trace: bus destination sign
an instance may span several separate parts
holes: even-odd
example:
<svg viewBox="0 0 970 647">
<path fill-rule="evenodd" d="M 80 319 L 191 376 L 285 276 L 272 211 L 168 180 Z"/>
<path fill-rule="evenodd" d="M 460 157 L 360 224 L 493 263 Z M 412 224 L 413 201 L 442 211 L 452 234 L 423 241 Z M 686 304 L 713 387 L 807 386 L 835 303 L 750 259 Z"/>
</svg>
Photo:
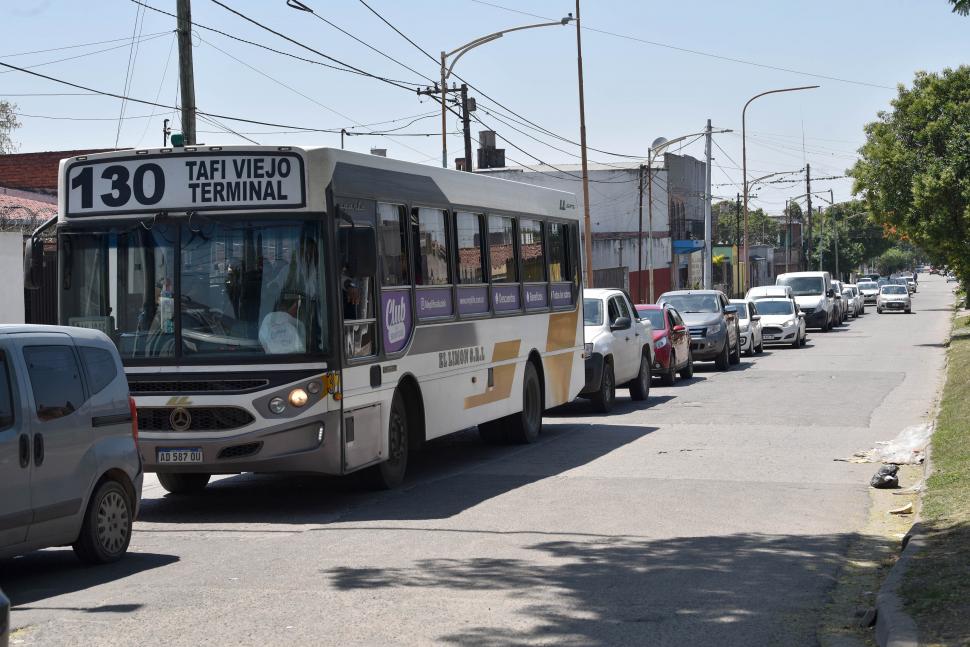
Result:
<svg viewBox="0 0 970 647">
<path fill-rule="evenodd" d="M 221 210 L 299 208 L 306 205 L 303 158 L 295 153 L 220 152 L 216 153 L 146 155 L 86 160 L 68 164 L 66 174 L 66 216 L 73 217 L 169 211 L 204 211 Z"/>
</svg>

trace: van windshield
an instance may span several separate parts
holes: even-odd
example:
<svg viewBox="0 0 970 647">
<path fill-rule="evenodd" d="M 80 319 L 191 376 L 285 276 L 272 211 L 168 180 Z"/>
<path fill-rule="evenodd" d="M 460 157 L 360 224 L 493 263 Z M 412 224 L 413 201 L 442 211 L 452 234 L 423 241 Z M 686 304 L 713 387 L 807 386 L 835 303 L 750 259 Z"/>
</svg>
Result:
<svg viewBox="0 0 970 647">
<path fill-rule="evenodd" d="M 794 296 L 801 296 L 820 295 L 826 291 L 823 289 L 824 281 L 823 277 L 787 277 L 778 279 L 778 285 L 786 285 L 790 287 Z"/>
</svg>

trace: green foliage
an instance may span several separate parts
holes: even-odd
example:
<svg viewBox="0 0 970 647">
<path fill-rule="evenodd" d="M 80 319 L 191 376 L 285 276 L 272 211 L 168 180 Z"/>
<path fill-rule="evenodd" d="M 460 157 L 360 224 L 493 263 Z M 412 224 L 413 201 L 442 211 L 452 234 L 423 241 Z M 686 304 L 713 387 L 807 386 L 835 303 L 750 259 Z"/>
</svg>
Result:
<svg viewBox="0 0 970 647">
<path fill-rule="evenodd" d="M 949 0 L 953 7 L 952 11 L 961 15 L 965 16 L 970 15 L 970 0 Z"/>
<path fill-rule="evenodd" d="M 823 269 L 835 275 L 836 248 L 838 252 L 838 267 L 843 274 L 873 264 L 874 260 L 892 245 L 892 241 L 885 239 L 882 226 L 875 222 L 862 200 L 851 200 L 830 207 L 814 219 L 812 267 L 819 267 L 820 260 Z"/>
<path fill-rule="evenodd" d="M 934 264 L 945 264 L 952 268 L 964 284 L 970 284 L 970 67 L 963 66 L 937 73 L 918 72 L 911 89 L 900 86 L 891 111 L 880 113 L 878 120 L 866 126 L 867 141 L 860 150 L 861 158 L 849 172 L 855 179 L 855 192 L 861 193 L 868 210 L 893 234 L 918 246 Z"/>
<path fill-rule="evenodd" d="M 17 106 L 10 102 L 0 100 L 0 154 L 7 154 L 15 152 L 17 148 L 11 137 L 11 133 L 22 124 L 17 120 L 15 113 Z"/>
<path fill-rule="evenodd" d="M 712 221 L 714 225 L 714 240 L 716 244 L 732 245 L 737 243 L 739 239 L 738 235 L 739 223 L 737 205 L 736 201 L 724 200 L 712 204 Z M 749 244 L 776 244 L 779 233 L 779 228 L 777 222 L 769 217 L 762 209 L 751 209 L 749 202 L 748 222 Z M 739 225 L 743 231 L 743 211 Z"/>
<path fill-rule="evenodd" d="M 888 276 L 894 273 L 910 269 L 915 265 L 915 256 L 913 252 L 896 247 L 887 250 L 877 258 L 876 263 L 877 270 L 881 275 Z"/>
</svg>

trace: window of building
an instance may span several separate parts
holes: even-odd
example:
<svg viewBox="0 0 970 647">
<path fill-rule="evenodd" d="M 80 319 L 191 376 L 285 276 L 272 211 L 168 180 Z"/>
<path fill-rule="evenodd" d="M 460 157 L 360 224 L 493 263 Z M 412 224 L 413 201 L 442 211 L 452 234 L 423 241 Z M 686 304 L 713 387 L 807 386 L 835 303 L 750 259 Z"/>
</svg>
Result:
<svg viewBox="0 0 970 647">
<path fill-rule="evenodd" d="M 467 212 L 457 212 L 456 217 L 456 227 L 458 254 L 458 266 L 459 270 L 458 283 L 463 284 L 481 284 L 486 282 L 486 277 L 482 249 L 482 219 L 480 215 Z"/>
<path fill-rule="evenodd" d="M 69 415 L 78 409 L 85 400 L 82 382 L 75 355 L 71 346 L 64 345 L 26 346 L 23 352 L 35 401 L 37 417 L 42 421 L 50 421 Z"/>
<path fill-rule="evenodd" d="M 510 217 L 491 215 L 488 219 L 488 231 L 491 280 L 494 283 L 516 282 L 518 280 L 514 244 L 514 219 Z"/>
<path fill-rule="evenodd" d="M 407 211 L 405 206 L 382 203 L 378 203 L 377 207 L 378 217 L 378 229 L 381 260 L 382 285 L 386 287 L 409 285 L 410 280 L 409 268 L 407 258 Z"/>
<path fill-rule="evenodd" d="M 446 229 L 446 211 L 439 209 L 421 207 L 412 209 L 412 230 L 414 234 L 415 264 L 414 272 L 416 285 L 432 286 L 450 284 L 448 241 Z"/>
<path fill-rule="evenodd" d="M 95 394 L 101 391 L 111 383 L 117 375 L 117 367 L 113 354 L 103 349 L 88 347 L 80 347 L 80 352 L 90 393 Z"/>
<path fill-rule="evenodd" d="M 520 253 L 522 261 L 522 278 L 524 282 L 542 282 L 546 281 L 543 230 L 542 222 L 531 219 L 521 219 L 519 224 Z"/>
</svg>

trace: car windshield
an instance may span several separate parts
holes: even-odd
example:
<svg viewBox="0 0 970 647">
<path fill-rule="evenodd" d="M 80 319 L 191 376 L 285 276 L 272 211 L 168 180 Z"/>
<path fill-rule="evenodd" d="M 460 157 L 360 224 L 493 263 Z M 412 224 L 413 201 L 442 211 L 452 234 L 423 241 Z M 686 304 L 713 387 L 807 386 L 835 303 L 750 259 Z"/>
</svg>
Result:
<svg viewBox="0 0 970 647">
<path fill-rule="evenodd" d="M 794 296 L 803 296 L 820 295 L 826 291 L 823 289 L 824 281 L 823 277 L 787 277 L 778 279 L 778 285 L 786 285 L 790 287 Z"/>
<path fill-rule="evenodd" d="M 743 302 L 731 302 L 731 304 L 737 308 L 737 314 L 740 319 L 748 319 L 747 308 L 747 304 Z"/>
<path fill-rule="evenodd" d="M 603 324 L 603 303 L 601 299 L 591 298 L 584 298 L 583 302 L 584 326 L 599 326 Z"/>
<path fill-rule="evenodd" d="M 759 301 L 758 306 L 759 313 L 763 315 L 789 315 L 794 313 L 793 303 L 789 300 L 777 300 L 775 301 Z"/>
<path fill-rule="evenodd" d="M 682 313 L 710 313 L 721 312 L 718 303 L 718 298 L 712 294 L 677 294 L 663 296 L 661 301 L 672 306 Z"/>
<path fill-rule="evenodd" d="M 908 291 L 906 287 L 902 285 L 886 285 L 881 288 L 881 294 L 908 294 Z"/>
<path fill-rule="evenodd" d="M 872 282 L 862 282 L 864 283 L 859 283 L 857 287 L 860 291 L 863 290 L 873 290 L 878 288 L 877 284 Z"/>
<path fill-rule="evenodd" d="M 664 320 L 664 314 L 662 310 L 650 309 L 638 309 L 638 312 L 641 318 L 649 321 L 654 330 L 661 330 L 665 329 Z"/>
<path fill-rule="evenodd" d="M 61 299 L 61 322 L 67 325 L 99 329 L 112 337 L 124 359 L 241 357 L 326 355 L 329 351 L 329 334 L 320 220 L 227 220 L 202 218 L 191 222 L 158 222 L 149 227 L 138 224 L 62 234 L 60 239 L 63 264 Z"/>
</svg>

